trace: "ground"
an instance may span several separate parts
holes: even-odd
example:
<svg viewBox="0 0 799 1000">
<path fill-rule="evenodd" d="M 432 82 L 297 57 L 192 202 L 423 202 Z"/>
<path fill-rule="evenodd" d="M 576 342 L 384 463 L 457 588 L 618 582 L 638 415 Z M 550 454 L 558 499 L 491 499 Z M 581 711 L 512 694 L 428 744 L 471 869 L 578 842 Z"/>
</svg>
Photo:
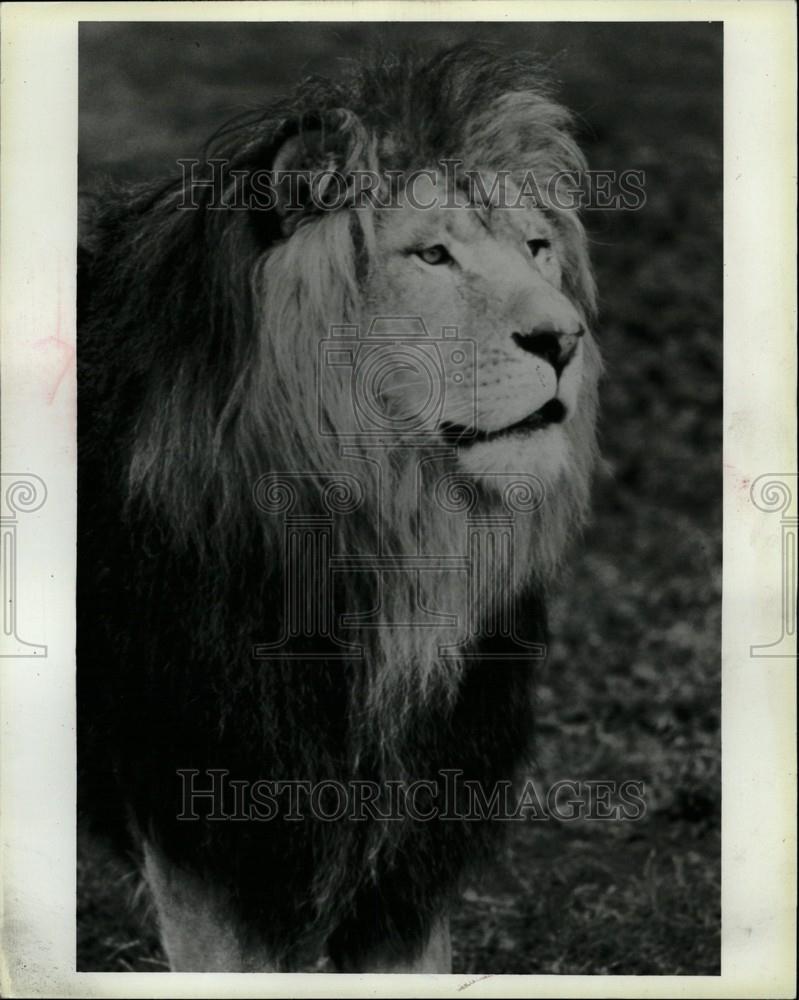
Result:
<svg viewBox="0 0 799 1000">
<path fill-rule="evenodd" d="M 479 879 L 465 887 L 453 921 L 454 966 L 457 972 L 684 974 L 718 974 L 720 957 L 720 684 L 722 381 L 722 28 L 713 24 L 485 25 L 422 28 L 425 45 L 446 38 L 494 38 L 510 46 L 537 49 L 559 83 L 561 96 L 579 115 L 582 142 L 593 169 L 645 170 L 646 205 L 636 212 L 589 212 L 587 218 L 600 292 L 599 338 L 608 368 L 602 395 L 602 445 L 609 469 L 597 485 L 595 516 L 552 603 L 553 646 L 539 682 L 537 756 L 528 774 L 544 789 L 559 779 L 644 782 L 645 816 L 633 822 L 575 820 L 511 823 L 505 854 Z M 81 37 L 81 176 L 86 182 L 101 174 L 136 179 L 175 170 L 175 158 L 192 155 L 215 126 L 237 110 L 267 100 L 303 72 L 334 72 L 334 56 L 356 56 L 373 35 L 368 25 L 211 26 L 85 25 Z M 134 906 L 131 876 L 93 844 L 79 857 L 78 969 L 164 969 L 142 900 Z M 416 30 L 400 25 L 391 42 Z"/>
</svg>

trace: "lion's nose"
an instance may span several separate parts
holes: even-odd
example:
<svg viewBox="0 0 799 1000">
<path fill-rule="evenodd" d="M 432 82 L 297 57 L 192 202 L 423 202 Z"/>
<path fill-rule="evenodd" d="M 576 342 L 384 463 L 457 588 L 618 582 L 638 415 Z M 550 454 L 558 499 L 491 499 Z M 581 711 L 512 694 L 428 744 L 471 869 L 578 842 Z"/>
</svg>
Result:
<svg viewBox="0 0 799 1000">
<path fill-rule="evenodd" d="M 558 377 L 576 352 L 579 340 L 584 334 L 584 327 L 578 326 L 575 330 L 568 332 L 559 330 L 553 323 L 544 322 L 534 327 L 530 333 L 522 333 L 514 332 L 511 337 L 517 345 L 526 351 L 540 357 L 550 363 L 555 370 Z"/>
</svg>

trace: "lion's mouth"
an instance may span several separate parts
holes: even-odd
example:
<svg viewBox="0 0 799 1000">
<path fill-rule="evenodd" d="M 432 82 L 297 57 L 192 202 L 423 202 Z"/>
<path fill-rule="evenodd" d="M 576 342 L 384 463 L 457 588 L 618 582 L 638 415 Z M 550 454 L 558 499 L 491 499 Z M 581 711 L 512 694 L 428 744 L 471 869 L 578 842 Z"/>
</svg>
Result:
<svg viewBox="0 0 799 1000">
<path fill-rule="evenodd" d="M 547 402 L 544 406 L 518 421 L 512 424 L 494 431 L 485 431 L 478 428 L 445 422 L 440 425 L 441 434 L 446 442 L 461 446 L 466 446 L 476 443 L 496 440 L 516 433 L 541 430 L 551 425 L 561 423 L 567 415 L 567 409 L 560 399 L 554 398 Z"/>
</svg>

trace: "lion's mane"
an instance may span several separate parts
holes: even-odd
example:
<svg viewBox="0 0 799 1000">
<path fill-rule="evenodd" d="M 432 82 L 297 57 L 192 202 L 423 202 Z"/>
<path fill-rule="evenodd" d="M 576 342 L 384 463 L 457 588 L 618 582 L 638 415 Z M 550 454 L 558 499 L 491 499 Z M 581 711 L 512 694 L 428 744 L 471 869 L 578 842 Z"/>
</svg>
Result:
<svg viewBox="0 0 799 1000">
<path fill-rule="evenodd" d="M 489 839 L 491 823 L 179 823 L 177 768 L 225 769 L 239 779 L 435 780 L 440 769 L 455 768 L 486 785 L 509 776 L 526 751 L 532 727 L 528 663 L 477 658 L 481 651 L 501 657 L 503 641 L 483 636 L 467 658 L 435 656 L 429 630 L 387 626 L 411 616 L 419 595 L 401 574 L 383 597 L 381 628 L 362 629 L 363 658 L 257 660 L 252 649 L 281 635 L 283 521 L 255 501 L 274 475 L 298 470 L 296 510 L 314 515 L 330 476 L 365 482 L 355 510 L 335 518 L 335 548 L 353 556 L 375 552 L 380 528 L 384 551 L 395 554 L 463 552 L 464 511 L 443 510 L 429 486 L 417 491 L 416 468 L 426 467 L 430 484 L 453 468 L 437 450 L 397 451 L 388 465 L 393 487 L 379 497 L 367 450 L 356 445 L 344 459 L 335 436 L 318 433 L 316 345 L 334 323 L 360 323 L 365 315 L 361 292 L 376 240 L 372 209 L 287 214 L 217 209 L 211 203 L 221 192 L 197 186 L 198 207 L 186 210 L 182 183 L 98 192 L 87 205 L 89 225 L 80 260 L 78 682 L 81 807 L 109 830 L 127 828 L 156 841 L 176 863 L 209 878 L 245 931 L 257 935 L 286 969 L 324 946 L 341 955 L 389 938 L 411 949 L 423 939 L 428 919 Z M 225 198 L 247 198 L 251 172 L 272 168 L 280 147 L 304 130 L 324 128 L 335 145 L 338 171 L 411 169 L 454 157 L 483 169 L 532 171 L 543 190 L 550 175 L 584 167 L 564 112 L 528 65 L 489 50 L 460 48 L 426 61 L 410 54 L 357 68 L 342 83 L 308 79 L 291 98 L 233 122 L 211 141 L 206 158 L 228 160 L 231 179 Z M 591 384 L 572 428 L 572 464 L 554 491 L 517 518 L 516 580 L 504 597 L 517 605 L 529 641 L 545 639 L 543 592 L 566 544 L 586 517 L 594 454 L 595 392 Z M 587 319 L 593 315 L 594 293 L 582 227 L 575 213 L 550 209 L 565 246 L 564 289 Z M 379 605 L 376 573 L 337 574 L 337 605 L 364 613 Z M 426 608 L 464 599 L 453 572 L 421 573 Z M 500 502 L 489 487 L 478 486 L 470 499 L 489 512 Z M 320 419 L 335 430 L 340 399 L 326 399 Z"/>
</svg>

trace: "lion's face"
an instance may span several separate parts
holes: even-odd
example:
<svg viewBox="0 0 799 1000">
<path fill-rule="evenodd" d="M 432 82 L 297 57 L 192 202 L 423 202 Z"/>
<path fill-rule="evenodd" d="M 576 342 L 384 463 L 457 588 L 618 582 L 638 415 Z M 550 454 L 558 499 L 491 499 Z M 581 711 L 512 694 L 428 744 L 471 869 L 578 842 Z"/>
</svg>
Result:
<svg viewBox="0 0 799 1000">
<path fill-rule="evenodd" d="M 470 206 L 460 193 L 456 199 L 440 182 L 423 175 L 400 199 L 400 207 L 382 210 L 377 222 L 378 258 L 366 288 L 365 303 L 370 315 L 391 316 L 393 332 L 415 337 L 420 317 L 430 337 L 439 342 L 444 385 L 440 386 L 440 409 L 432 411 L 442 440 L 458 445 L 458 462 L 464 470 L 480 476 L 496 472 L 529 472 L 552 484 L 570 464 L 570 424 L 577 418 L 587 383 L 597 379 L 591 368 L 584 319 L 562 289 L 563 248 L 557 227 L 526 199 L 520 199 L 511 181 L 506 181 L 501 206 Z M 381 388 L 398 414 L 423 413 L 433 387 L 411 367 L 385 373 Z M 467 350 L 451 349 L 450 338 L 457 336 Z M 484 174 L 487 190 L 497 178 Z"/>
</svg>

